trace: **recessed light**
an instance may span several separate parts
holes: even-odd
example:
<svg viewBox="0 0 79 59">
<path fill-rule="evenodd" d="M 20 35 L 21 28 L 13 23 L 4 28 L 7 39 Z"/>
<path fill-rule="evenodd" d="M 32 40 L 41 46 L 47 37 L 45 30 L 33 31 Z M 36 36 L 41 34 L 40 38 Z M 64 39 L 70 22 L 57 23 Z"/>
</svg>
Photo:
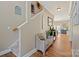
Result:
<svg viewBox="0 0 79 59">
<path fill-rule="evenodd" d="M 57 8 L 57 11 L 61 11 L 61 8 Z"/>
</svg>

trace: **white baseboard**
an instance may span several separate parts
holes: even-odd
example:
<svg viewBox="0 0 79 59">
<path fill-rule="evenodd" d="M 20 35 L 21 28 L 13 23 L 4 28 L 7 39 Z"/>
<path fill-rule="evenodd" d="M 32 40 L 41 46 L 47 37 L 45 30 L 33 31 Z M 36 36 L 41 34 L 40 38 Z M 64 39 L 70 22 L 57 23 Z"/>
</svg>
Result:
<svg viewBox="0 0 79 59">
<path fill-rule="evenodd" d="M 10 50 L 12 49 L 8 49 L 0 52 L 0 56 L 5 54 L 12 51 Z"/>
<path fill-rule="evenodd" d="M 29 57 L 38 50 L 36 49 L 34 49 L 32 50 L 23 56 L 24 57 Z"/>
</svg>

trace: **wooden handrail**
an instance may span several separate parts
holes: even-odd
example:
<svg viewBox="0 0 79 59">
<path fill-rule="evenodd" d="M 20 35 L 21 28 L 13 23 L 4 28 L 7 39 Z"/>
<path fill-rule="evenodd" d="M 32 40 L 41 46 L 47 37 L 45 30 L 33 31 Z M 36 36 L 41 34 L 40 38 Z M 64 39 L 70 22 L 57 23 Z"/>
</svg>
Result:
<svg viewBox="0 0 79 59">
<path fill-rule="evenodd" d="M 17 31 L 19 29 L 17 28 L 13 28 L 12 31 Z"/>
</svg>

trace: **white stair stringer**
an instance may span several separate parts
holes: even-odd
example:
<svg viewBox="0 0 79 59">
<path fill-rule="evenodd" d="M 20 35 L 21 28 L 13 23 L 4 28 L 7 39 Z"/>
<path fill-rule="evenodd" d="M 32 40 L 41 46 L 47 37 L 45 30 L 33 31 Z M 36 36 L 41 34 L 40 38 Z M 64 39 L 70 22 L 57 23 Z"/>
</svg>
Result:
<svg viewBox="0 0 79 59">
<path fill-rule="evenodd" d="M 17 56 L 19 56 L 19 51 L 20 53 L 19 48 L 19 40 L 16 40 L 9 48 L 11 51 L 12 52 Z"/>
</svg>

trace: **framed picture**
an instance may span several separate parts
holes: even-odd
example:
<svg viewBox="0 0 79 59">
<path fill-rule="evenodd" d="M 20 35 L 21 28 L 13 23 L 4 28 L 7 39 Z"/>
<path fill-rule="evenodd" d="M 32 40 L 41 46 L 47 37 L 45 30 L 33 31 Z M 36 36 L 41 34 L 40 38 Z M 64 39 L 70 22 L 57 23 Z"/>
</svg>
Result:
<svg viewBox="0 0 79 59">
<path fill-rule="evenodd" d="M 50 17 L 48 17 L 47 21 L 48 19 L 47 23 L 48 21 L 48 26 L 53 26 L 53 19 Z"/>
<path fill-rule="evenodd" d="M 41 4 L 37 1 L 32 1 L 31 4 L 31 16 L 33 16 L 40 12 L 42 9 L 42 8 Z"/>
<path fill-rule="evenodd" d="M 22 8 L 19 6 L 15 6 L 15 14 L 18 15 L 22 15 Z"/>
</svg>

